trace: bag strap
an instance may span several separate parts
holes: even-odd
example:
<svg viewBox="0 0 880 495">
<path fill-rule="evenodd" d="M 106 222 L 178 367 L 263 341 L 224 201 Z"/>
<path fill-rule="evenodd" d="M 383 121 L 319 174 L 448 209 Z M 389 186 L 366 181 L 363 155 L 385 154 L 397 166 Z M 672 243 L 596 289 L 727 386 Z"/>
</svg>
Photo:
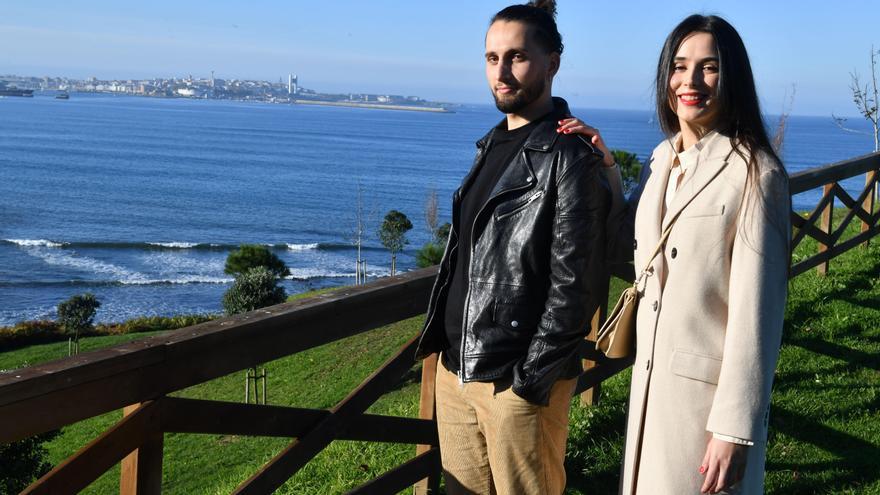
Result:
<svg viewBox="0 0 880 495">
<path fill-rule="evenodd" d="M 683 210 L 680 210 L 670 221 L 663 233 L 653 253 L 646 264 L 645 268 L 640 273 L 633 284 L 637 286 L 640 281 L 647 273 L 647 272 L 654 260 L 662 250 L 671 232 L 671 230 L 677 219 Z"/>
</svg>

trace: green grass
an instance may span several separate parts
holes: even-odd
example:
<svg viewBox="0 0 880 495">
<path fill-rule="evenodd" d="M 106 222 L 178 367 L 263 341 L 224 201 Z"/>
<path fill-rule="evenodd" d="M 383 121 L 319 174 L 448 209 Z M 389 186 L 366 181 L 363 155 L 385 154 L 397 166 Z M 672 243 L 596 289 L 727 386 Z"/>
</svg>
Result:
<svg viewBox="0 0 880 495">
<path fill-rule="evenodd" d="M 829 276 L 819 277 L 813 269 L 791 281 L 783 344 L 774 388 L 765 491 L 770 494 L 829 493 L 852 494 L 880 494 L 880 266 L 880 238 L 868 249 L 858 248 L 832 261 Z M 422 317 L 413 319 L 269 363 L 269 403 L 305 407 L 331 407 L 421 328 Z M 220 494 L 229 492 L 288 444 L 286 439 L 254 438 L 223 435 L 166 434 L 163 481 L 165 494 Z M 603 383 L 601 404 L 589 408 L 574 400 L 566 465 L 571 495 L 617 493 L 629 375 L 628 370 Z M 413 457 L 414 446 L 340 441 L 335 442 L 294 477 L 278 493 L 317 494 L 342 493 Z M 52 463 L 62 461 L 121 417 L 118 411 L 66 427 L 61 436 L 48 444 Z M 414 417 L 418 413 L 418 366 L 372 408 L 370 412 Z M 242 401 L 244 371 L 179 392 L 184 397 Z M 66 343 L 34 346 L 0 355 L 0 370 L 66 356 Z M 94 483 L 86 493 L 115 493 L 118 485 L 118 466 Z M 112 345 L 148 334 L 84 338 L 83 350 Z M 817 250 L 814 243 L 805 242 L 795 254 L 796 261 Z M 615 299 L 623 285 L 617 280 L 610 294 Z"/>
<path fill-rule="evenodd" d="M 790 281 L 783 342 L 773 391 L 766 470 L 765 492 L 771 494 L 880 494 L 880 237 L 867 249 L 859 247 L 831 261 L 829 274 L 823 278 L 813 269 Z M 569 482 L 568 494 L 617 493 L 629 375 L 627 371 L 603 383 L 601 403 L 594 407 L 572 406 L 567 462 Z M 800 261 L 817 251 L 815 242 L 805 241 L 795 252 L 794 261 Z M 851 227 L 847 236 L 856 231 Z"/>
</svg>

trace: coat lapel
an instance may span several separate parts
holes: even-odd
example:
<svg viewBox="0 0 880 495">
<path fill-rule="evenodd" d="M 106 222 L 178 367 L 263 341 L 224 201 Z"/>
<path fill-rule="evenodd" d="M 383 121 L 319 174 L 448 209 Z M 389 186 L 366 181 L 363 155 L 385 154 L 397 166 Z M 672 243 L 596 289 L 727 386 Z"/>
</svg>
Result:
<svg viewBox="0 0 880 495">
<path fill-rule="evenodd" d="M 687 173 L 678 189 L 670 206 L 663 218 L 661 232 L 666 229 L 669 224 L 708 184 L 712 182 L 726 166 L 732 149 L 730 139 L 714 131 L 713 135 L 709 136 L 698 156 L 696 164 Z M 669 172 L 667 168 L 666 175 L 668 181 Z M 664 192 L 666 187 L 666 181 L 664 181 Z"/>
<path fill-rule="evenodd" d="M 639 202 L 639 211 L 644 211 L 644 219 L 637 227 L 637 232 L 644 232 L 644 235 L 640 235 L 638 240 L 639 244 L 637 251 L 640 255 L 635 267 L 637 275 L 645 268 L 645 264 L 659 241 L 661 234 L 660 226 L 663 214 L 663 204 L 673 156 L 673 149 L 671 145 L 662 148 L 652 157 L 652 161 L 647 165 L 651 167 L 651 176 L 658 178 L 648 182 Z M 660 268 L 657 264 L 661 262 L 658 256 L 652 264 L 656 270 Z"/>
</svg>

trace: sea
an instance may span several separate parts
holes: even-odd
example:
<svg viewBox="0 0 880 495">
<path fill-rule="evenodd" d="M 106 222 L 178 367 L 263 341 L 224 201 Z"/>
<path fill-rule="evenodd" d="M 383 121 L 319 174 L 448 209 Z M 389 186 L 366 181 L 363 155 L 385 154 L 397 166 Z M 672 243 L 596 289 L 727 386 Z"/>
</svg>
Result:
<svg viewBox="0 0 880 495">
<path fill-rule="evenodd" d="M 233 279 L 223 271 L 226 255 L 242 243 L 265 244 L 291 267 L 291 276 L 282 282 L 289 294 L 354 283 L 357 252 L 353 239 L 359 210 L 367 228 L 361 240 L 369 280 L 390 275 L 390 255 L 379 243 L 376 232 L 384 214 L 393 208 L 404 212 L 414 224 L 397 264 L 399 271 L 415 269 L 415 251 L 431 238 L 425 220 L 425 202 L 433 190 L 439 199 L 440 221 L 449 221 L 452 194 L 472 164 L 476 141 L 503 116 L 491 105 L 458 106 L 452 114 L 207 100 L 169 99 L 72 93 L 68 101 L 37 93 L 34 98 L 0 98 L 0 326 L 25 320 L 54 318 L 57 304 L 75 294 L 93 292 L 102 303 L 95 320 L 106 323 L 141 316 L 222 312 L 221 299 Z M 830 116 L 791 116 L 787 123 L 783 159 L 790 173 L 869 153 L 873 147 L 870 136 L 840 130 Z M 644 161 L 662 137 L 651 112 L 574 108 L 573 113 L 601 129 L 610 147 L 634 152 Z M 794 197 L 795 208 L 811 210 L 822 193 L 817 189 Z M 846 125 L 868 132 L 867 122 L 853 118 Z M 852 179 L 844 187 L 858 192 L 861 179 Z M 768 127 L 775 128 L 778 117 L 769 116 Z"/>
</svg>

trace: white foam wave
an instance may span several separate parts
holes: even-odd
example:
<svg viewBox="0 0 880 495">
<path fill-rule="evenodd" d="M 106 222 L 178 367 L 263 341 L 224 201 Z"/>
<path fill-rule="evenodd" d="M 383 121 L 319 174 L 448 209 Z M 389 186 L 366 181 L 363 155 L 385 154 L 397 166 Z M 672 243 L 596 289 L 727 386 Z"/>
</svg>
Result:
<svg viewBox="0 0 880 495">
<path fill-rule="evenodd" d="M 171 248 L 189 249 L 198 246 L 198 243 L 186 242 L 149 242 L 148 244 L 156 246 Z"/>
<path fill-rule="evenodd" d="M 352 272 L 328 270 L 323 270 L 319 268 L 291 268 L 291 274 L 286 279 L 307 280 L 321 278 L 354 278 L 356 273 Z M 390 275 L 390 270 L 367 270 L 367 277 L 380 277 Z"/>
<path fill-rule="evenodd" d="M 288 251 L 297 251 L 314 250 L 319 248 L 319 243 L 298 244 L 288 243 L 286 244 Z"/>
<path fill-rule="evenodd" d="M 41 239 L 5 239 L 6 242 L 12 243 L 20 246 L 27 247 L 61 247 L 66 243 L 57 242 L 49 240 Z"/>
<path fill-rule="evenodd" d="M 224 284 L 234 282 L 233 278 L 222 277 L 190 276 L 183 276 L 183 277 L 164 279 L 149 279 L 123 280 L 119 282 L 124 285 L 147 285 L 170 284 Z"/>
<path fill-rule="evenodd" d="M 45 262 L 52 265 L 68 267 L 92 273 L 109 276 L 110 281 L 117 281 L 123 283 L 140 283 L 147 280 L 146 276 L 138 272 L 132 271 L 111 263 L 104 262 L 93 258 L 77 256 L 76 254 L 50 252 L 42 250 L 32 250 L 31 254 L 41 259 Z"/>
</svg>

